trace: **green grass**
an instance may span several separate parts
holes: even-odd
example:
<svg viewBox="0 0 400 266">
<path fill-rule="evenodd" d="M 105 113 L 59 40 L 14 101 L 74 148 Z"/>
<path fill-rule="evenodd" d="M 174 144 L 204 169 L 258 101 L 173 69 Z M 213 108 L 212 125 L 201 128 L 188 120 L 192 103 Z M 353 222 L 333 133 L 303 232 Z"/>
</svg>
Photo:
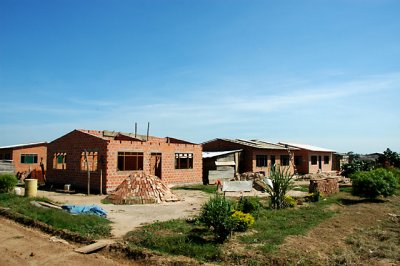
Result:
<svg viewBox="0 0 400 266">
<path fill-rule="evenodd" d="M 192 257 L 200 261 L 219 261 L 221 256 L 221 245 L 213 241 L 212 234 L 205 228 L 195 223 L 190 223 L 184 220 L 173 220 L 165 222 L 158 222 L 128 233 L 125 238 L 129 243 L 131 248 L 143 247 L 166 254 L 181 255 Z"/>
<path fill-rule="evenodd" d="M 175 187 L 171 189 L 176 190 L 195 190 L 202 191 L 206 193 L 214 194 L 216 192 L 217 188 L 218 187 L 214 185 L 210 185 L 196 184 L 198 185 L 193 185 L 185 186 Z"/>
<path fill-rule="evenodd" d="M 263 252 L 270 252 L 276 249 L 276 247 L 280 245 L 287 236 L 305 234 L 308 230 L 317 225 L 324 220 L 333 216 L 335 212 L 326 210 L 324 207 L 335 201 L 337 199 L 327 199 L 326 201 L 322 201 L 305 206 L 293 209 L 291 208 L 280 210 L 262 210 L 260 217 L 254 225 L 253 229 L 256 233 L 239 237 L 239 242 L 245 244 L 258 244 Z"/>
<path fill-rule="evenodd" d="M 215 242 L 212 233 L 205 227 L 196 221 L 175 220 L 164 222 L 159 222 L 141 228 L 131 232 L 126 235 L 125 239 L 132 248 L 146 248 L 150 250 L 172 255 L 182 255 L 194 258 L 202 262 L 232 262 L 232 256 L 237 256 L 237 261 L 242 261 L 241 258 L 245 258 L 246 261 L 251 260 L 251 256 L 237 252 L 233 253 L 227 257 L 222 250 L 233 241 L 242 246 L 259 253 L 260 250 L 266 254 L 273 251 L 287 236 L 292 235 L 305 234 L 308 230 L 334 215 L 334 211 L 328 211 L 326 207 L 330 204 L 338 200 L 334 197 L 322 201 L 298 208 L 285 209 L 281 210 L 262 209 L 253 227 L 252 233 L 250 232 L 241 235 L 225 244 L 219 244 Z"/>
<path fill-rule="evenodd" d="M 107 219 L 92 215 L 72 215 L 63 210 L 55 209 L 49 209 L 41 208 L 31 205 L 30 201 L 34 200 L 50 202 L 50 200 L 45 198 L 26 198 L 7 193 L 2 193 L 0 196 L 0 206 L 10 208 L 12 211 L 42 222 L 51 226 L 57 229 L 65 229 L 77 233 L 82 236 L 96 239 L 103 237 L 107 237 L 111 235 L 111 228 L 110 223 Z"/>
<path fill-rule="evenodd" d="M 340 190 L 338 191 L 342 192 L 346 192 L 351 193 L 352 191 L 352 187 L 343 187 L 338 189 Z"/>
</svg>

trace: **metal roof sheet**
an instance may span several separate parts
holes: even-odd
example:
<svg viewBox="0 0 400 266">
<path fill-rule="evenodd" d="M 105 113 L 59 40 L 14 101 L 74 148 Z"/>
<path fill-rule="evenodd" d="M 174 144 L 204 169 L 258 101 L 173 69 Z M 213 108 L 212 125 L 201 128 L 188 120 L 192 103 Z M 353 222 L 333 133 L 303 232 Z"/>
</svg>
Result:
<svg viewBox="0 0 400 266">
<path fill-rule="evenodd" d="M 255 148 L 262 149 L 282 150 L 284 150 L 286 149 L 283 145 L 271 143 L 269 142 L 257 140 L 252 140 L 234 139 L 235 140 L 229 139 L 225 139 L 223 140 L 228 141 L 239 144 L 244 145 Z"/>
<path fill-rule="evenodd" d="M 5 146 L 0 147 L 0 149 L 15 148 L 27 146 L 30 146 L 43 144 L 47 144 L 47 142 L 38 142 L 34 143 L 20 144 Z"/>
<path fill-rule="evenodd" d="M 280 144 L 302 149 L 313 151 L 328 152 L 336 152 L 333 150 L 324 148 L 310 145 L 306 144 L 293 143 L 287 142 L 279 142 Z"/>
<path fill-rule="evenodd" d="M 202 158 L 208 158 L 217 157 L 219 156 L 228 154 L 236 152 L 242 151 L 241 149 L 239 150 L 224 151 L 208 152 L 202 152 Z"/>
</svg>

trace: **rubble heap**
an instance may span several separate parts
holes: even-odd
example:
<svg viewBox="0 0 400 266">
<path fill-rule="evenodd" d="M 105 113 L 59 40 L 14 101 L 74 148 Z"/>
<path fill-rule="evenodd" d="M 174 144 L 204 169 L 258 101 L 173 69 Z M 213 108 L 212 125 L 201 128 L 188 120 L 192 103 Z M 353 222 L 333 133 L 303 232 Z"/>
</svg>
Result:
<svg viewBox="0 0 400 266">
<path fill-rule="evenodd" d="M 238 174 L 236 175 L 235 180 L 240 181 L 249 181 L 254 180 L 252 181 L 259 180 L 263 180 L 261 179 L 265 178 L 264 174 L 257 172 L 244 172 L 246 173 Z"/>
<path fill-rule="evenodd" d="M 339 188 L 338 179 L 334 178 L 325 178 L 323 179 L 311 179 L 310 182 L 309 188 L 309 192 L 312 193 L 318 190 L 318 191 L 323 193 L 324 195 L 328 195 L 332 194 L 337 193 L 339 192 Z"/>
<path fill-rule="evenodd" d="M 179 201 L 179 198 L 171 192 L 171 190 L 156 176 L 147 175 L 141 174 L 132 174 L 119 185 L 116 190 L 109 195 L 106 199 L 115 204 L 151 204 L 164 202 Z"/>
</svg>

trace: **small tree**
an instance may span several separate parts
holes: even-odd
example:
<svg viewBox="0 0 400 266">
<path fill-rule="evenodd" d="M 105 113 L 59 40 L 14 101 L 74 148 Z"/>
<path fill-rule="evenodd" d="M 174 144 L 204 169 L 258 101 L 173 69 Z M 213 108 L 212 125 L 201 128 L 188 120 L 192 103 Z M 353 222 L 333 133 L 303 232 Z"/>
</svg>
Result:
<svg viewBox="0 0 400 266">
<path fill-rule="evenodd" d="M 18 181 L 15 175 L 11 174 L 1 174 L 0 177 L 0 193 L 9 192 L 16 186 Z"/>
<path fill-rule="evenodd" d="M 400 168 L 400 154 L 396 153 L 398 152 L 391 151 L 388 147 L 387 150 L 383 152 L 383 153 L 378 159 L 378 163 L 383 167 L 395 167 Z"/>
<path fill-rule="evenodd" d="M 357 172 L 351 176 L 352 182 L 352 194 L 364 197 L 371 198 L 375 198 L 379 196 L 383 196 L 385 197 L 393 195 L 396 189 L 397 185 L 397 179 L 392 172 L 382 168 L 374 169 L 376 170 Z"/>
<path fill-rule="evenodd" d="M 210 198 L 202 207 L 201 213 L 199 219 L 203 223 L 208 227 L 212 229 L 215 239 L 219 242 L 223 243 L 229 236 L 235 228 L 235 224 L 232 217 L 232 213 L 234 209 L 234 205 L 231 201 L 220 195 L 217 192 L 214 197 Z"/>
<path fill-rule="evenodd" d="M 270 178 L 272 182 L 272 188 L 270 188 L 269 193 L 271 197 L 271 207 L 275 209 L 281 209 L 287 207 L 287 205 L 285 202 L 285 196 L 294 175 L 289 172 L 289 167 L 281 168 L 280 166 L 276 166 L 274 165 L 271 169 L 270 174 Z"/>
</svg>

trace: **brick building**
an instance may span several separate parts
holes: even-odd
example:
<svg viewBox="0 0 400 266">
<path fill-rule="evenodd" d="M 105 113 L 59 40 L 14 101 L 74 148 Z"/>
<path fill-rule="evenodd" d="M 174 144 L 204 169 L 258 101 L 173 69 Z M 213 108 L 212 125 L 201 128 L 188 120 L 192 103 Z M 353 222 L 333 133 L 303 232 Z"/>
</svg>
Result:
<svg viewBox="0 0 400 266">
<path fill-rule="evenodd" d="M 290 154 L 284 145 L 276 144 L 258 140 L 225 139 L 218 138 L 203 143 L 202 145 L 205 152 L 228 151 L 241 150 L 240 154 L 238 170 L 239 173 L 250 172 L 261 172 L 267 175 L 269 175 L 271 168 L 274 164 L 284 167 L 289 167 L 289 171 L 293 173 L 294 169 Z M 296 148 L 292 149 L 296 151 Z"/>
<path fill-rule="evenodd" d="M 333 155 L 334 151 L 329 149 L 314 146 L 303 144 L 281 142 L 278 144 L 284 145 L 291 150 L 293 150 L 296 167 L 299 174 L 305 174 L 323 172 L 329 172 L 333 170 Z"/>
<path fill-rule="evenodd" d="M 41 173 L 46 170 L 47 147 L 48 143 L 46 142 L 40 142 L 38 143 L 20 144 L 16 145 L 6 146 L 0 147 L 0 160 L 5 161 L 10 161 L 12 164 L 14 169 L 14 173 L 19 176 L 26 176 L 30 174 L 34 170 L 35 170 Z"/>
<path fill-rule="evenodd" d="M 73 130 L 73 131 L 55 140 L 48 144 L 48 157 L 47 161 L 48 167 L 47 179 L 49 183 L 60 186 L 69 183 L 73 189 L 86 190 L 88 185 L 88 166 L 90 173 L 90 188 L 92 192 L 99 192 L 101 187 L 103 192 L 113 191 L 119 184 L 131 174 L 141 172 L 158 176 L 165 183 L 202 183 L 202 150 L 200 145 L 169 137 L 163 138 L 108 131 L 84 130 Z"/>
</svg>

